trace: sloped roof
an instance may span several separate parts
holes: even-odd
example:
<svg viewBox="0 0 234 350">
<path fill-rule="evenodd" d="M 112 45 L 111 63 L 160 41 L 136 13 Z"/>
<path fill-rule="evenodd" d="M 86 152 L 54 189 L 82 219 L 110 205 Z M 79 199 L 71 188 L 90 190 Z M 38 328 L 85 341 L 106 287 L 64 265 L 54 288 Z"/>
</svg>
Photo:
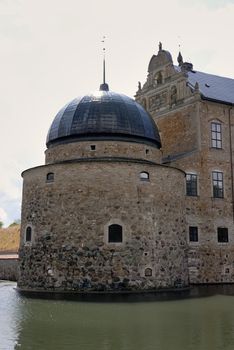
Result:
<svg viewBox="0 0 234 350">
<path fill-rule="evenodd" d="M 197 71 L 188 71 L 188 83 L 194 87 L 197 81 L 199 85 L 199 90 L 204 98 L 209 100 L 218 101 L 224 103 L 230 104 L 234 104 L 234 79 L 218 76 Z"/>
</svg>

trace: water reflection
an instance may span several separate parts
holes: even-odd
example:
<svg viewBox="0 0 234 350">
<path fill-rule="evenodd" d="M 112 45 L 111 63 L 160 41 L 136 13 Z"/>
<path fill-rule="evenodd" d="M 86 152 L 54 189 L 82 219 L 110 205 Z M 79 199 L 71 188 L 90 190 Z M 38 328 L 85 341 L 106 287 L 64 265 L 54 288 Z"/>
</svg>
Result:
<svg viewBox="0 0 234 350">
<path fill-rule="evenodd" d="M 35 350 L 59 349 L 68 350 L 72 349 L 87 350 L 101 349 L 106 350 L 213 350 L 234 350 L 234 296 L 222 295 L 215 295 L 207 297 L 165 301 L 116 303 L 110 302 L 105 303 L 95 302 L 59 301 L 20 298 L 10 284 L 0 288 L 0 324 L 1 328 L 0 339 L 1 349 L 6 350 L 12 349 Z M 15 340 L 19 343 L 14 345 Z M 2 325 L 4 330 L 2 334 Z"/>
</svg>

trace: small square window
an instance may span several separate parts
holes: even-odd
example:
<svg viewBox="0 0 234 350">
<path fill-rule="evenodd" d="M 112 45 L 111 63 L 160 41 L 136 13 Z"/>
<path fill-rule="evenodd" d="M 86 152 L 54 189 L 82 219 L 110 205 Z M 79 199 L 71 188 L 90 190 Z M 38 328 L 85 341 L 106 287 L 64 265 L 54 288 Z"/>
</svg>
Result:
<svg viewBox="0 0 234 350">
<path fill-rule="evenodd" d="M 224 228 L 218 227 L 217 231 L 218 235 L 218 242 L 223 243 L 228 243 L 229 239 L 228 238 L 228 228 Z"/>
<path fill-rule="evenodd" d="M 198 242 L 198 227 L 194 226 L 189 226 L 189 241 L 192 242 Z"/>
<path fill-rule="evenodd" d="M 49 182 L 53 182 L 54 180 L 54 173 L 50 172 L 51 173 L 47 173 L 46 177 L 46 181 Z"/>
<path fill-rule="evenodd" d="M 152 275 L 152 269 L 150 268 L 146 268 L 145 271 L 145 276 L 147 277 L 151 277 Z"/>
<path fill-rule="evenodd" d="M 91 145 L 90 148 L 92 150 L 96 150 L 96 145 Z"/>
<path fill-rule="evenodd" d="M 143 181 L 149 181 L 149 173 L 147 172 L 141 172 L 140 175 L 140 180 Z"/>
</svg>

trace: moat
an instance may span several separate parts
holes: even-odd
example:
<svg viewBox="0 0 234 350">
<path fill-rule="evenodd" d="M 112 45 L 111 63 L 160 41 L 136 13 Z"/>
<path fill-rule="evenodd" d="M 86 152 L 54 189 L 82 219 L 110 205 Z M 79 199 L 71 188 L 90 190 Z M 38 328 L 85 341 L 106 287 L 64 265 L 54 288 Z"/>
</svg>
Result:
<svg viewBox="0 0 234 350">
<path fill-rule="evenodd" d="M 19 295 L 15 288 L 16 284 L 12 282 L 0 281 L 0 350 L 18 349 L 25 350 L 49 350 L 53 349 L 60 350 L 78 349 L 83 350 L 192 350 L 233 350 L 234 346 L 234 286 L 229 286 L 222 288 L 202 288 L 193 292 L 191 297 L 182 297 L 175 299 L 172 295 L 168 297 L 162 296 L 151 296 L 143 298 L 123 296 L 117 299 L 94 298 L 90 300 L 45 300 L 25 298 Z"/>
</svg>

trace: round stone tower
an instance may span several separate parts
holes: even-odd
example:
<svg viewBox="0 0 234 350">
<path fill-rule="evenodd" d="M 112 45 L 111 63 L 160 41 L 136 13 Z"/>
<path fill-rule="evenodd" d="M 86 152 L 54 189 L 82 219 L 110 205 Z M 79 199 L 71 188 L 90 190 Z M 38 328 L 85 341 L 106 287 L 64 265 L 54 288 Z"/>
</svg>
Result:
<svg viewBox="0 0 234 350">
<path fill-rule="evenodd" d="M 108 85 L 104 83 L 96 93 L 75 99 L 60 110 L 52 123 L 48 133 L 45 165 L 23 171 L 23 190 L 20 256 L 20 270 L 18 284 L 19 290 L 32 291 L 72 291 L 70 292 L 156 290 L 162 288 L 178 288 L 188 285 L 187 251 L 186 246 L 184 194 L 184 174 L 181 170 L 161 164 L 160 138 L 158 130 L 152 118 L 141 106 L 129 97 L 109 91 Z"/>
</svg>

